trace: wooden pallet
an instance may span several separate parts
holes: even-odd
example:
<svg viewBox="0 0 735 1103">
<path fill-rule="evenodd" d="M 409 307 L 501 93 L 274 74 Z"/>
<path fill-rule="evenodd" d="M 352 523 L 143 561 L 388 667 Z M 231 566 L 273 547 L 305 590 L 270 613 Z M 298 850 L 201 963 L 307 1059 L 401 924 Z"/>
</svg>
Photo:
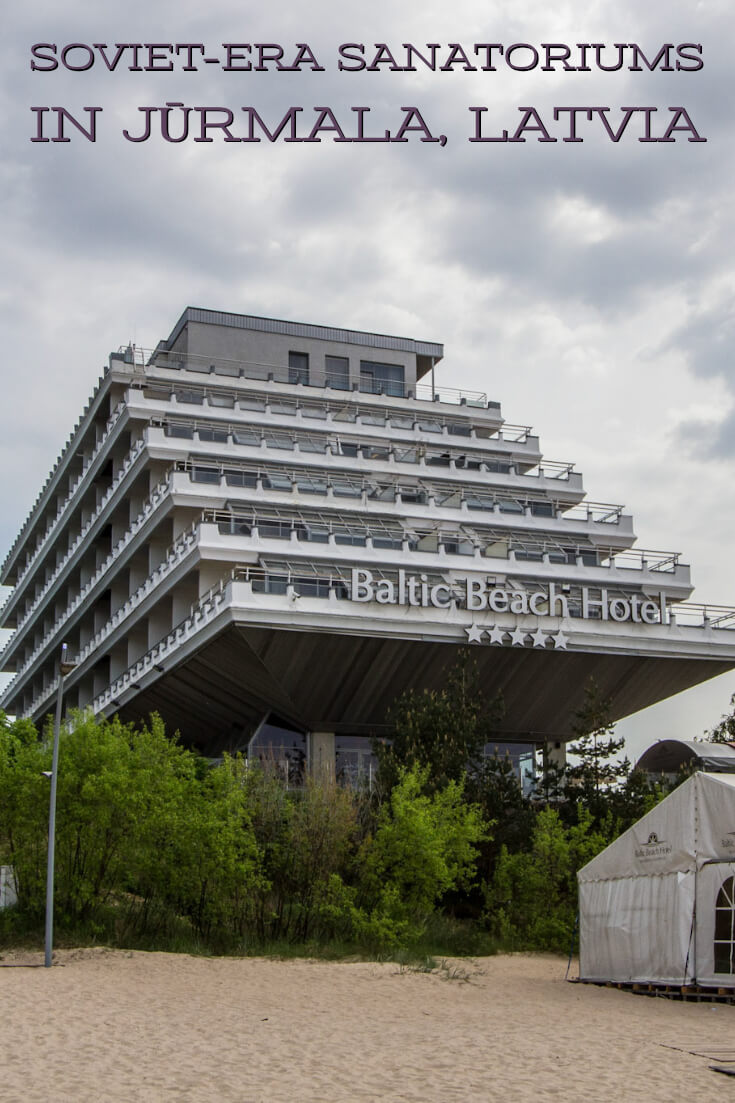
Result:
<svg viewBox="0 0 735 1103">
<path fill-rule="evenodd" d="M 597 981 L 587 981 L 580 978 L 573 978 L 576 983 L 594 984 L 599 987 L 613 988 L 651 997 L 659 997 L 692 1002 L 724 1003 L 735 1004 L 735 987 L 712 987 L 693 984 L 685 985 L 675 985 L 658 983 Z"/>
</svg>

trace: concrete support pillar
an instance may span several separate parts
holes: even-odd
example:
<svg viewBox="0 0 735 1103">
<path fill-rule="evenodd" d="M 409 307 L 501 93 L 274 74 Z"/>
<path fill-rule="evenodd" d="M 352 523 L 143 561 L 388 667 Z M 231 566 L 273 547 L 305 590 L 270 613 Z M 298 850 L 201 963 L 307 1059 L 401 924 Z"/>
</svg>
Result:
<svg viewBox="0 0 735 1103">
<path fill-rule="evenodd" d="M 147 618 L 145 618 L 133 626 L 128 634 L 128 660 L 127 665 L 130 666 L 145 654 L 148 649 L 148 625 Z"/>
<path fill-rule="evenodd" d="M 566 743 L 559 741 L 554 741 L 545 743 L 544 756 L 544 763 L 562 770 L 566 767 Z"/>
<path fill-rule="evenodd" d="M 172 529 L 170 520 L 168 520 L 157 527 L 156 531 L 152 535 L 149 542 L 149 573 L 152 573 L 155 569 L 165 558 L 172 541 Z"/>
<path fill-rule="evenodd" d="M 149 574 L 149 554 L 147 546 L 142 547 L 131 560 L 129 566 L 130 592 L 132 595 L 147 578 Z"/>
<path fill-rule="evenodd" d="M 118 543 L 125 535 L 128 530 L 129 515 L 129 509 L 121 509 L 115 511 L 111 520 L 111 546 L 115 547 Z"/>
<path fill-rule="evenodd" d="M 172 596 L 172 626 L 177 625 L 189 615 L 191 607 L 197 603 L 199 598 L 198 577 L 198 571 L 194 571 L 179 583 L 176 586 Z"/>
<path fill-rule="evenodd" d="M 156 459 L 149 461 L 148 469 L 149 477 L 149 493 L 160 483 L 169 467 L 171 466 L 169 461 Z"/>
<path fill-rule="evenodd" d="M 142 479 L 137 479 L 128 496 L 129 508 L 129 523 L 131 524 L 135 521 L 142 509 L 144 503 L 148 496 L 148 485 L 147 478 L 145 475 Z"/>
<path fill-rule="evenodd" d="M 201 563 L 199 570 L 199 579 L 198 596 L 202 596 L 219 583 L 222 577 L 226 575 L 228 568 L 226 564 L 222 563 L 205 561 Z"/>
<path fill-rule="evenodd" d="M 128 569 L 124 569 L 115 575 L 110 584 L 110 603 L 111 613 L 115 612 L 124 605 L 130 595 L 130 579 Z"/>
<path fill-rule="evenodd" d="M 78 707 L 82 710 L 92 703 L 93 697 L 93 680 L 91 675 L 81 680 L 78 686 Z"/>
<path fill-rule="evenodd" d="M 96 633 L 105 626 L 110 617 L 110 598 L 109 591 L 104 592 L 95 604 L 93 613 L 94 623 L 94 633 Z"/>
<path fill-rule="evenodd" d="M 120 641 L 111 649 L 110 656 L 110 683 L 117 678 L 127 669 L 128 663 L 128 650 L 127 641 Z"/>
<path fill-rule="evenodd" d="M 94 633 L 93 624 L 93 619 L 91 616 L 87 616 L 79 625 L 79 646 L 80 650 L 86 646 Z"/>
<path fill-rule="evenodd" d="M 172 626 L 172 603 L 171 596 L 166 596 L 150 611 L 148 619 L 148 650 L 170 633 Z"/>
<path fill-rule="evenodd" d="M 309 759 L 310 771 L 313 777 L 320 777 L 324 779 L 335 780 L 335 763 L 336 757 L 335 734 L 331 732 L 322 732 L 314 731 L 309 734 Z"/>
<path fill-rule="evenodd" d="M 92 687 L 93 697 L 97 697 L 107 689 L 110 683 L 110 666 L 109 657 L 105 656 L 95 667 L 93 673 L 93 683 Z"/>
<path fill-rule="evenodd" d="M 177 508 L 173 510 L 172 520 L 173 528 L 172 537 L 173 541 L 183 532 L 191 527 L 194 517 L 192 511 Z"/>
</svg>

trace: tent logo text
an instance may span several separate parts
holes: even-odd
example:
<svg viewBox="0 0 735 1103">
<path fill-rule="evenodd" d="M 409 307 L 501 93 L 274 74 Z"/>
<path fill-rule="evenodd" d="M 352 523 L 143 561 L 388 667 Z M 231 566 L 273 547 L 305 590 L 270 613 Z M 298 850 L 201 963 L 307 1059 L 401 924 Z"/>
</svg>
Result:
<svg viewBox="0 0 735 1103">
<path fill-rule="evenodd" d="M 651 832 L 648 837 L 645 843 L 634 851 L 635 857 L 644 861 L 656 859 L 663 857 L 671 853 L 672 849 L 671 845 L 664 840 L 660 840 L 656 832 Z"/>
</svg>

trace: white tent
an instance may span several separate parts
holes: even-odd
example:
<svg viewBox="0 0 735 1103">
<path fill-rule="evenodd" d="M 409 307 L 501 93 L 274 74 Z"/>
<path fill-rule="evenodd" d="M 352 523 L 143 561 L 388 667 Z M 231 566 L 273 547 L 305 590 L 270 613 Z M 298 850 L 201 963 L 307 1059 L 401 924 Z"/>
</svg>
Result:
<svg viewBox="0 0 735 1103">
<path fill-rule="evenodd" d="M 697 772 L 579 871 L 580 943 L 580 976 L 582 980 L 735 986 L 735 775 Z"/>
</svg>

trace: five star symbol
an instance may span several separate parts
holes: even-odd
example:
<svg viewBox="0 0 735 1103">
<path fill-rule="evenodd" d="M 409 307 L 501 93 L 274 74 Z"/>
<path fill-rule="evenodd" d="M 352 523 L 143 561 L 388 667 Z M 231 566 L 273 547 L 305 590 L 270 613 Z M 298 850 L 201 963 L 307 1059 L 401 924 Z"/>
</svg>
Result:
<svg viewBox="0 0 735 1103">
<path fill-rule="evenodd" d="M 532 647 L 545 649 L 548 641 L 552 640 L 555 650 L 568 649 L 568 638 L 560 628 L 555 634 L 545 632 L 539 627 L 533 632 L 527 631 L 517 626 L 512 630 L 493 625 L 482 628 L 474 623 L 465 628 L 469 643 L 482 643 L 485 634 L 490 644 L 504 644 L 506 635 L 510 637 L 511 646 L 526 646 L 525 642 L 527 637 L 531 637 Z"/>
</svg>

